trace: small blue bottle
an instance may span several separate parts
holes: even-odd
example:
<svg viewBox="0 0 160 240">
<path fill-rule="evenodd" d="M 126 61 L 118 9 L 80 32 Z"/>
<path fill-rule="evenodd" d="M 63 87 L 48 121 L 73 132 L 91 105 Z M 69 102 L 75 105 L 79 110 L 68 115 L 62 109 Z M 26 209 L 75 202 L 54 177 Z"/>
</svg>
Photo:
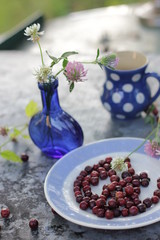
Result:
<svg viewBox="0 0 160 240">
<path fill-rule="evenodd" d="M 83 132 L 78 122 L 74 119 L 60 107 L 57 89 L 58 87 L 58 80 L 52 77 L 50 83 L 38 83 L 38 86 L 41 92 L 41 95 L 43 107 L 42 111 L 33 116 L 29 124 L 29 133 L 32 140 L 36 146 L 40 148 L 43 153 L 47 156 L 56 159 L 58 159 L 74 149 L 80 147 L 83 143 Z"/>
</svg>

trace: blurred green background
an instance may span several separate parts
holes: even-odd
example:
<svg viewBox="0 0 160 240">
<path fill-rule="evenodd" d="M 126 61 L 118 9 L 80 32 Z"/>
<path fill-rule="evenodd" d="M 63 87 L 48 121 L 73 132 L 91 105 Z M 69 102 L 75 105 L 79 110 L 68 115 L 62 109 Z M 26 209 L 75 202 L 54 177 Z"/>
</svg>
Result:
<svg viewBox="0 0 160 240">
<path fill-rule="evenodd" d="M 147 2 L 144 0 L 127 0 L 129 1 L 121 0 L 0 0 L 0 34 L 12 28 L 22 21 L 27 17 L 34 13 L 35 11 L 40 10 L 43 12 L 46 18 L 53 18 L 59 16 L 65 15 L 71 12 L 100 7 L 104 7 L 112 5 L 123 4 L 140 3 Z"/>
</svg>

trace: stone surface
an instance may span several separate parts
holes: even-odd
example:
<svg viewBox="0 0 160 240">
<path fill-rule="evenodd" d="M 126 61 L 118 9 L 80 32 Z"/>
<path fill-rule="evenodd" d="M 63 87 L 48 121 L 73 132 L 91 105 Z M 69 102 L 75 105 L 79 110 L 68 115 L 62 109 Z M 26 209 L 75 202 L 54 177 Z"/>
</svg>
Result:
<svg viewBox="0 0 160 240">
<path fill-rule="evenodd" d="M 4 221 L 0 217 L 0 223 L 1 227 L 0 234 L 0 239 L 7 240 L 28 240 L 33 239 L 44 240 L 73 240 L 77 239 L 94 240 L 100 239 L 131 240 L 135 239 L 154 240 L 160 239 L 160 235 L 159 222 L 142 228 L 117 231 L 99 230 L 83 227 L 67 221 L 61 217 L 52 213 L 51 209 L 44 196 L 44 183 L 46 175 L 55 162 L 53 159 L 46 158 L 30 140 L 26 141 L 22 140 L 17 143 L 8 144 L 8 148 L 16 150 L 19 155 L 23 152 L 27 152 L 30 158 L 28 162 L 23 164 L 9 162 L 0 158 L 0 207 L 5 206 L 9 207 L 11 213 L 10 220 Z M 61 106 L 69 113 L 78 120 L 84 132 L 84 145 L 102 139 L 127 136 L 144 138 L 152 128 L 148 125 L 145 125 L 143 118 L 127 121 L 123 121 L 112 119 L 109 113 L 103 107 L 100 98 L 105 80 L 105 74 L 99 67 L 90 65 L 88 68 L 88 81 L 77 84 L 74 91 L 70 94 L 68 91 L 68 87 L 63 75 L 59 80 L 59 94 Z M 32 99 L 36 101 L 41 105 L 39 91 L 36 85 L 32 72 L 41 62 L 35 45 L 25 51 L 4 51 L 0 53 L 0 94 L 1 98 L 0 105 L 0 125 L 14 126 L 24 124 L 27 120 L 25 116 L 24 109 L 27 103 Z M 72 18 L 74 16 L 74 26 L 79 19 L 85 17 L 86 21 L 90 17 L 96 17 L 96 9 L 89 15 L 74 15 L 71 17 L 57 20 L 60 25 L 51 22 L 46 25 L 46 31 L 50 32 L 44 37 L 43 44 L 52 49 L 52 40 L 55 41 L 56 53 L 60 54 L 59 44 L 63 44 L 62 53 L 65 48 L 64 37 L 68 39 L 72 33 L 67 31 Z M 84 49 L 79 57 L 83 59 L 94 56 L 93 48 L 97 48 L 98 41 L 95 37 L 95 46 L 91 48 L 91 52 L 88 53 L 90 42 L 86 42 L 85 38 L 79 42 L 76 33 L 74 38 L 71 42 L 75 42 L 82 44 L 82 49 L 79 45 L 78 50 Z M 150 55 L 151 62 L 150 69 L 159 71 L 159 65 L 160 59 L 159 55 Z M 37 232 L 30 231 L 28 223 L 31 218 L 37 218 L 39 222 L 39 228 Z M 77 31 L 73 25 L 72 35 Z M 81 33 L 84 28 L 84 22 L 80 30 Z M 58 44 L 58 38 L 61 31 L 60 42 Z M 101 10 L 97 10 L 97 14 L 102 14 Z M 107 13 L 104 10 L 102 17 Z M 92 37 L 98 35 L 91 33 Z M 75 50 L 71 43 L 72 50 Z M 4 139 L 0 138 L 1 143 Z M 52 35 L 52 27 L 53 29 L 53 38 Z M 93 42 L 93 37 L 90 41 Z"/>
</svg>

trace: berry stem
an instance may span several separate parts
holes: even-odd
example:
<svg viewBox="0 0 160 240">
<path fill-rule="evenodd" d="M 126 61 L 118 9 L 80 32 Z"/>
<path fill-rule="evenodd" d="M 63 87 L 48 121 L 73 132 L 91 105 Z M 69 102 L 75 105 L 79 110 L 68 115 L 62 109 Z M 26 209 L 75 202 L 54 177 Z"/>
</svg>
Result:
<svg viewBox="0 0 160 240">
<path fill-rule="evenodd" d="M 150 132 L 150 133 L 144 140 L 141 144 L 130 153 L 126 156 L 126 158 L 130 156 L 144 145 L 144 144 L 154 133 L 157 129 L 158 128 L 156 128 L 151 131 L 153 132 Z"/>
</svg>

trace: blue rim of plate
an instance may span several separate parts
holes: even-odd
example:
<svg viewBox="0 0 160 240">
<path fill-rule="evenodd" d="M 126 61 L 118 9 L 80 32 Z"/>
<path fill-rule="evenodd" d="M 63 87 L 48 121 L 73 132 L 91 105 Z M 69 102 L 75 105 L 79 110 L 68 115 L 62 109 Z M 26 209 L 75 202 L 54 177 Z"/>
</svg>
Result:
<svg viewBox="0 0 160 240">
<path fill-rule="evenodd" d="M 109 220 L 103 218 L 99 218 L 91 214 L 86 211 L 81 210 L 75 200 L 75 204 L 78 208 L 72 207 L 73 203 L 67 203 L 65 195 L 69 191 L 73 192 L 73 181 L 67 185 L 69 189 L 64 189 L 64 185 L 70 174 L 74 172 L 76 168 L 85 162 L 87 166 L 87 161 L 103 155 L 108 156 L 114 153 L 121 153 L 125 152 L 129 153 L 142 143 L 145 140 L 141 138 L 119 137 L 121 138 L 112 138 L 99 141 L 95 142 L 89 144 L 78 148 L 70 152 L 63 157 L 55 163 L 48 173 L 45 180 L 44 186 L 44 190 L 45 196 L 50 206 L 62 217 L 69 221 L 77 224 L 82 226 L 99 229 L 117 230 L 121 229 L 129 229 L 141 227 L 149 225 L 154 223 L 160 221 L 160 206 L 152 209 L 153 211 L 141 214 L 139 214 L 136 216 L 116 218 Z M 135 154 L 140 154 L 145 156 L 145 160 L 148 156 L 144 152 L 144 147 L 142 146 Z M 155 162 L 151 162 L 156 169 L 160 162 L 157 159 L 149 157 Z M 79 172 L 82 170 L 84 169 L 80 169 Z"/>
</svg>

